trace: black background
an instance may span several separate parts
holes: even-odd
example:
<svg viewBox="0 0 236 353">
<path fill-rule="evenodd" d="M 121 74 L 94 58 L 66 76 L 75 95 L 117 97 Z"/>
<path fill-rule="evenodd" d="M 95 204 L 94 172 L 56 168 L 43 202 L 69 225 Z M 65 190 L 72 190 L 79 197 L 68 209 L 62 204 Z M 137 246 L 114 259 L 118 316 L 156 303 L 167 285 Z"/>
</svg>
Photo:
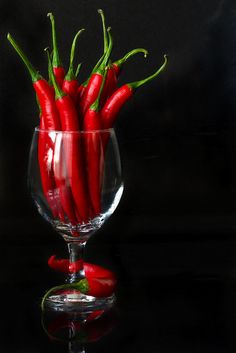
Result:
<svg viewBox="0 0 236 353">
<path fill-rule="evenodd" d="M 85 348 L 89 351 L 133 352 L 164 351 L 228 352 L 235 350 L 235 250 L 236 172 L 235 168 L 236 104 L 236 3 L 232 0 L 182 0 L 150 1 L 44 0 L 7 1 L 0 0 L 0 219 L 1 245 L 0 249 L 2 322 L 0 349 L 6 352 L 26 352 L 67 351 L 67 346 L 54 346 L 49 342 L 40 325 L 39 298 L 47 288 L 64 279 L 47 268 L 47 260 L 50 255 L 66 256 L 67 252 L 64 242 L 38 214 L 27 188 L 27 168 L 29 148 L 34 127 L 38 124 L 38 114 L 30 79 L 22 63 L 7 41 L 6 35 L 9 31 L 22 46 L 36 67 L 46 76 L 47 70 L 46 59 L 43 49 L 51 45 L 48 12 L 52 11 L 56 18 L 60 51 L 63 62 L 67 67 L 71 41 L 76 31 L 83 27 L 87 29 L 79 40 L 79 61 L 83 62 L 80 80 L 84 80 L 102 52 L 102 31 L 97 9 L 102 8 L 105 12 L 108 25 L 112 26 L 114 41 L 113 59 L 117 59 L 134 47 L 144 47 L 149 50 L 148 59 L 138 55 L 127 63 L 121 79 L 121 83 L 134 81 L 145 77 L 156 70 L 163 61 L 163 53 L 170 55 L 167 70 L 151 83 L 139 90 L 121 112 L 116 127 L 123 163 L 125 190 L 120 205 L 113 216 L 87 244 L 86 258 L 115 270 L 119 276 L 118 301 L 121 318 L 117 330 L 103 341 Z"/>
</svg>

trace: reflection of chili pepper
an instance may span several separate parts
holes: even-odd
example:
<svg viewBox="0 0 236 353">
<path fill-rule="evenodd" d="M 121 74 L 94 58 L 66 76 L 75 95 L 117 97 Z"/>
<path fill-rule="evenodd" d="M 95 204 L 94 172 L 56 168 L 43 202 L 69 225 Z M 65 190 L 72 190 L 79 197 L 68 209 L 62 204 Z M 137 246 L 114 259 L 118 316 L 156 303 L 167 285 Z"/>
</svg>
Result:
<svg viewBox="0 0 236 353">
<path fill-rule="evenodd" d="M 164 59 L 165 59 L 163 64 L 155 73 L 148 77 L 142 80 L 123 85 L 113 93 L 113 95 L 109 98 L 104 106 L 101 111 L 101 117 L 104 130 L 105 129 L 113 127 L 114 123 L 119 112 L 122 107 L 127 101 L 134 93 L 136 89 L 158 76 L 160 72 L 164 69 L 167 63 L 167 57 L 165 54 Z"/>
<path fill-rule="evenodd" d="M 49 18 L 50 18 L 52 30 L 53 51 L 52 63 L 53 67 L 53 71 L 57 81 L 57 82 L 61 88 L 62 86 L 65 75 L 65 71 L 61 63 L 58 50 L 56 33 L 54 16 L 53 15 L 52 13 L 48 13 Z"/>
<path fill-rule="evenodd" d="M 67 340 L 72 341 L 70 340 L 77 341 L 83 343 L 87 343 L 96 342 L 104 336 L 111 332 L 114 327 L 117 323 L 117 315 L 114 310 L 109 310 L 107 313 L 103 310 L 97 310 L 90 313 L 85 319 L 79 315 L 71 315 L 68 313 L 61 313 L 56 315 L 53 319 L 49 320 L 46 315 L 42 319 L 42 324 L 45 331 L 50 338 L 55 340 L 62 340 L 62 337 L 68 337 Z M 70 334 L 69 338 L 66 330 L 70 330 Z"/>
<path fill-rule="evenodd" d="M 55 255 L 52 255 L 48 260 L 48 265 L 53 269 L 62 272 L 66 273 L 71 272 L 69 273 L 79 272 L 82 268 L 84 265 L 85 276 L 88 278 L 94 277 L 95 278 L 103 279 L 110 278 L 115 280 L 116 278 L 115 274 L 111 271 L 101 266 L 85 262 L 83 264 L 82 259 L 72 263 L 70 263 L 68 259 L 57 259 Z"/>
</svg>

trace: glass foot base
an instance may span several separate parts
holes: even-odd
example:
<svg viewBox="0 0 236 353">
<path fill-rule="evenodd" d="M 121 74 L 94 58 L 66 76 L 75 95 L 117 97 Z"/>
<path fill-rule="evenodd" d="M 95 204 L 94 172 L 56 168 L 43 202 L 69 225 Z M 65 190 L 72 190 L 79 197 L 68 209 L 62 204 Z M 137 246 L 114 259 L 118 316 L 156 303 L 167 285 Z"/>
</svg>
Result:
<svg viewBox="0 0 236 353">
<path fill-rule="evenodd" d="M 60 292 L 54 293 L 47 298 L 44 303 L 45 307 L 52 309 L 56 311 L 72 311 L 84 313 L 88 313 L 92 312 L 96 310 L 103 310 L 105 311 L 110 309 L 114 305 L 116 298 L 114 294 L 109 297 L 103 297 L 99 298 L 83 294 L 75 290 L 74 290 Z"/>
</svg>

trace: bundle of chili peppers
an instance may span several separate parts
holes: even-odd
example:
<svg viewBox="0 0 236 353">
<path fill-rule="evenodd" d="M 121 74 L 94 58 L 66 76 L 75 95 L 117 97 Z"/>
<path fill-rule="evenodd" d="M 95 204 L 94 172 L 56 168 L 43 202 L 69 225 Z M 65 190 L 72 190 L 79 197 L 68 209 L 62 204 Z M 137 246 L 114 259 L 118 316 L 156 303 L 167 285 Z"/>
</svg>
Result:
<svg viewBox="0 0 236 353">
<path fill-rule="evenodd" d="M 38 145 L 38 159 L 43 193 L 54 218 L 58 219 L 62 222 L 75 226 L 79 223 L 85 223 L 101 214 L 101 180 L 102 176 L 101 167 L 101 157 L 105 150 L 110 134 L 101 139 L 94 133 L 98 130 L 106 130 L 112 128 L 116 122 L 119 113 L 124 104 L 130 99 L 138 88 L 157 77 L 165 69 L 168 57 L 164 54 L 164 62 L 161 67 L 148 77 L 142 80 L 133 82 L 118 86 L 118 80 L 124 65 L 128 59 L 139 53 L 143 53 L 146 58 L 148 51 L 140 47 L 130 51 L 120 59 L 115 61 L 110 60 L 113 47 L 113 39 L 110 27 L 106 27 L 103 10 L 98 10 L 102 22 L 104 49 L 101 57 L 95 65 L 86 81 L 81 84 L 78 79 L 81 63 L 74 69 L 74 58 L 77 41 L 84 29 L 79 30 L 72 41 L 69 64 L 69 68 L 66 72 L 61 62 L 58 48 L 55 22 L 52 12 L 48 14 L 51 23 L 52 35 L 52 52 L 47 49 L 48 65 L 48 80 L 44 79 L 34 67 L 20 47 L 10 34 L 6 35 L 9 41 L 25 64 L 31 77 L 40 113 Z M 86 294 L 100 297 L 112 295 L 115 289 L 116 281 L 114 274 L 110 271 L 95 265 L 85 263 L 84 266 L 86 278 L 74 284 L 59 286 L 53 289 L 64 290 L 68 288 L 78 290 Z M 55 163 L 48 163 L 49 148 L 55 154 L 61 144 L 62 135 L 58 134 L 53 142 L 47 131 L 60 131 L 67 132 L 80 131 L 91 132 L 84 140 L 82 146 L 75 134 L 67 134 L 63 142 L 65 165 L 61 166 Z M 70 264 L 68 260 L 58 260 L 54 257 L 50 257 L 49 264 L 52 268 L 66 272 L 78 272 L 83 264 L 81 262 Z M 66 169 L 69 184 L 65 182 L 62 168 Z M 73 236 L 79 236 L 79 232 L 73 231 Z M 43 299 L 43 303 L 50 290 Z"/>
<path fill-rule="evenodd" d="M 158 76 L 168 63 L 165 55 L 163 65 L 152 75 L 143 80 L 130 83 L 118 87 L 118 81 L 122 68 L 128 59 L 138 53 L 143 53 L 145 57 L 148 53 L 144 48 L 138 48 L 129 52 L 120 59 L 112 62 L 111 57 L 113 46 L 111 28 L 106 28 L 103 10 L 98 10 L 102 21 L 104 44 L 104 51 L 85 83 L 79 83 L 78 76 L 81 64 L 74 70 L 74 58 L 77 41 L 84 29 L 77 32 L 72 42 L 68 72 L 66 72 L 61 62 L 58 49 L 55 22 L 52 12 L 48 14 L 51 22 L 52 34 L 52 52 L 48 54 L 48 80 L 44 79 L 34 67 L 10 34 L 6 36 L 25 64 L 31 76 L 32 81 L 40 111 L 40 128 L 38 144 L 38 158 L 43 192 L 53 216 L 64 223 L 69 223 L 73 226 L 79 223 L 86 223 L 101 213 L 101 166 L 100 159 L 105 150 L 108 139 L 104 138 L 103 141 L 94 141 L 95 137 L 89 134 L 84 140 L 84 147 L 80 145 L 75 136 L 68 137 L 63 141 L 69 185 L 65 183 L 61 170 L 56 166 L 49 165 L 47 158 L 49 149 L 56 150 L 61 143 L 61 137 L 57 136 L 55 141 L 51 141 L 46 131 L 51 130 L 68 132 L 75 131 L 92 131 L 113 128 L 120 110 L 126 102 L 134 93 L 136 89 Z M 78 231 L 74 233 L 75 237 L 79 235 Z M 81 155 L 85 152 L 86 158 Z"/>
</svg>

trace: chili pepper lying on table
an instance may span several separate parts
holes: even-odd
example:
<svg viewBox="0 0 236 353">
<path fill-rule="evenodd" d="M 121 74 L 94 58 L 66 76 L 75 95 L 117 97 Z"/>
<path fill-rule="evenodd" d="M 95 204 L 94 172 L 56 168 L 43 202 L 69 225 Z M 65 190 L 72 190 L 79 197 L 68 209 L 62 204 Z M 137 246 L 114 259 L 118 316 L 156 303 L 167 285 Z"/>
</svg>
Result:
<svg viewBox="0 0 236 353">
<path fill-rule="evenodd" d="M 60 272 L 66 273 L 70 273 L 79 272 L 82 268 L 84 265 L 85 276 L 86 278 L 90 278 L 92 277 L 100 279 L 104 279 L 109 278 L 116 280 L 116 276 L 115 276 L 114 272 L 111 271 L 101 266 L 93 264 L 86 262 L 82 262 L 82 260 L 79 260 L 75 262 L 71 263 L 70 263 L 68 259 L 57 259 L 55 255 L 53 255 L 48 259 L 48 263 L 49 267 Z"/>
<path fill-rule="evenodd" d="M 57 292 L 63 294 L 69 293 L 74 290 L 86 295 L 93 296 L 99 298 L 108 297 L 113 295 L 115 291 L 117 282 L 116 278 L 101 278 L 90 277 L 79 280 L 81 281 L 56 286 L 52 288 L 48 291 L 46 293 L 42 299 L 41 304 L 41 309 L 44 310 L 44 305 L 47 298 L 49 296 L 53 293 Z"/>
<path fill-rule="evenodd" d="M 75 262 L 71 264 L 68 259 L 56 259 L 56 255 L 52 255 L 48 260 L 48 264 L 52 269 L 57 270 L 61 272 L 68 273 L 68 272 L 72 273 L 77 272 L 84 266 L 84 270 L 86 278 L 74 283 L 57 286 L 50 289 L 44 296 L 42 300 L 41 305 L 42 310 L 44 309 L 44 305 L 45 301 L 50 294 L 56 291 L 64 294 L 69 293 L 74 290 L 87 295 L 98 297 L 104 297 L 111 296 L 115 291 L 117 283 L 116 275 L 111 271 L 100 266 L 85 262 L 84 263 L 80 260 Z"/>
</svg>

